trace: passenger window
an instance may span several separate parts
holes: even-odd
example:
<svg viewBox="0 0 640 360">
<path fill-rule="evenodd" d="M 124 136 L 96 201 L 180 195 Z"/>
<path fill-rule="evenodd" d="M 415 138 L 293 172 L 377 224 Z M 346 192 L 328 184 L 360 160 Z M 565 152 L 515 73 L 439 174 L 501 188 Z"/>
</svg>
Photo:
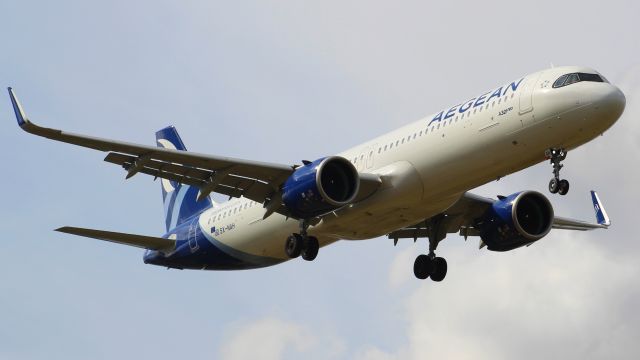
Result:
<svg viewBox="0 0 640 360">
<path fill-rule="evenodd" d="M 401 144 L 404 144 L 405 139 L 403 138 L 402 137 Z"/>
<path fill-rule="evenodd" d="M 440 129 L 440 123 L 438 123 L 437 128 L 438 129 Z"/>
<path fill-rule="evenodd" d="M 421 137 L 423 133 L 422 129 L 419 134 L 420 138 Z"/>
<path fill-rule="evenodd" d="M 395 142 L 396 148 L 399 144 L 399 140 Z"/>
<path fill-rule="evenodd" d="M 382 148 L 379 148 L 378 150 L 378 154 L 380 154 L 382 150 Z"/>
<path fill-rule="evenodd" d="M 384 151 L 388 150 L 387 149 L 387 145 L 384 146 Z"/>
</svg>

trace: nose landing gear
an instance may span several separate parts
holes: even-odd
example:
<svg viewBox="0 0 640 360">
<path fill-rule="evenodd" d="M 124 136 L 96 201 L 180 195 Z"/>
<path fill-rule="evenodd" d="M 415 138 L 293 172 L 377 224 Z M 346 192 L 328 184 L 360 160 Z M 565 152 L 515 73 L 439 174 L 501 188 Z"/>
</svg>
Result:
<svg viewBox="0 0 640 360">
<path fill-rule="evenodd" d="M 549 185 L 549 191 L 552 193 L 558 193 L 561 195 L 566 195 L 569 190 L 569 182 L 564 179 L 560 179 L 560 171 L 563 166 L 561 163 L 566 157 L 567 153 L 564 148 L 550 148 L 545 151 L 545 157 L 549 158 L 553 168 L 553 173 L 554 177 L 550 180 Z"/>
</svg>

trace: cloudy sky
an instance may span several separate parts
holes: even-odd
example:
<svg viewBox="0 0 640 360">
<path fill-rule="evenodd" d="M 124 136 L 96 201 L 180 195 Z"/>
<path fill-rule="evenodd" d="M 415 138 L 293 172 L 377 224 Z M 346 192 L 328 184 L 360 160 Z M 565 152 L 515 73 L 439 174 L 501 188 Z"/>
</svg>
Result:
<svg viewBox="0 0 640 360">
<path fill-rule="evenodd" d="M 597 69 L 626 92 L 628 109 L 618 123 L 603 136 L 569 154 L 563 173 L 572 183 L 570 195 L 551 197 L 557 213 L 588 220 L 593 218 L 588 190 L 598 189 L 614 224 L 608 231 L 581 233 L 555 231 L 531 247 L 503 254 L 477 250 L 477 241 L 451 236 L 438 249 L 449 261 L 447 280 L 438 284 L 414 279 L 411 268 L 416 255 L 426 250 L 426 241 L 401 243 L 394 248 L 388 239 L 338 243 L 323 249 L 313 264 L 298 260 L 262 270 L 234 272 L 179 271 L 144 265 L 137 249 L 52 232 L 52 228 L 71 225 L 153 235 L 163 233 L 160 185 L 141 175 L 125 182 L 123 170 L 102 161 L 104 154 L 27 135 L 17 128 L 8 98 L 0 102 L 0 159 L 4 192 L 0 246 L 0 359 L 111 359 L 115 358 L 284 359 L 420 359 L 438 357 L 462 359 L 629 358 L 640 353 L 640 283 L 640 244 L 635 227 L 640 177 L 640 48 L 637 1 L 510 2 L 338 1 L 66 1 L 46 2 L 1 0 L 0 84 L 15 87 L 32 120 L 48 126 L 153 145 L 155 130 L 174 123 L 190 150 L 288 164 L 335 153 L 525 74 L 556 65 L 586 65 Z M 483 195 L 509 194 L 524 189 L 545 190 L 552 172 L 546 163 L 474 190 Z"/>
</svg>

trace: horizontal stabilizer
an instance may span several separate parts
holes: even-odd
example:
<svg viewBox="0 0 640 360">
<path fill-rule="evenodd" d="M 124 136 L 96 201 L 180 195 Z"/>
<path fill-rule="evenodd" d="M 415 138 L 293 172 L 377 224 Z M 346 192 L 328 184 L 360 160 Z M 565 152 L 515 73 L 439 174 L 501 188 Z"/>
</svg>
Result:
<svg viewBox="0 0 640 360">
<path fill-rule="evenodd" d="M 73 227 L 61 227 L 55 231 L 102 240 L 152 250 L 172 250 L 175 246 L 175 240 L 163 238 L 139 235 L 98 230 Z"/>
</svg>

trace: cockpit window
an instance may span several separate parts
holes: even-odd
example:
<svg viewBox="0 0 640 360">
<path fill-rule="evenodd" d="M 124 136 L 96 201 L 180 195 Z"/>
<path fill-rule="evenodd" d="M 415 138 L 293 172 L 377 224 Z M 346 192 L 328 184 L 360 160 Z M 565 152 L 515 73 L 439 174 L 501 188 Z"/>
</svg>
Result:
<svg viewBox="0 0 640 360">
<path fill-rule="evenodd" d="M 568 75 L 566 74 L 564 75 L 563 75 L 556 80 L 553 85 L 553 88 L 557 88 L 563 86 L 566 79 Z"/>
<path fill-rule="evenodd" d="M 557 88 L 569 85 L 578 82 L 586 81 L 591 82 L 606 82 L 601 76 L 597 74 L 583 73 L 572 73 L 570 74 L 566 74 L 559 77 L 553 84 L 553 88 Z"/>
<path fill-rule="evenodd" d="M 564 86 L 566 86 L 580 81 L 577 73 L 573 73 L 575 74 L 570 74 L 564 84 Z"/>
<path fill-rule="evenodd" d="M 603 78 L 601 76 L 597 74 L 579 73 L 578 76 L 579 74 L 580 81 L 602 82 L 604 82 Z"/>
</svg>

